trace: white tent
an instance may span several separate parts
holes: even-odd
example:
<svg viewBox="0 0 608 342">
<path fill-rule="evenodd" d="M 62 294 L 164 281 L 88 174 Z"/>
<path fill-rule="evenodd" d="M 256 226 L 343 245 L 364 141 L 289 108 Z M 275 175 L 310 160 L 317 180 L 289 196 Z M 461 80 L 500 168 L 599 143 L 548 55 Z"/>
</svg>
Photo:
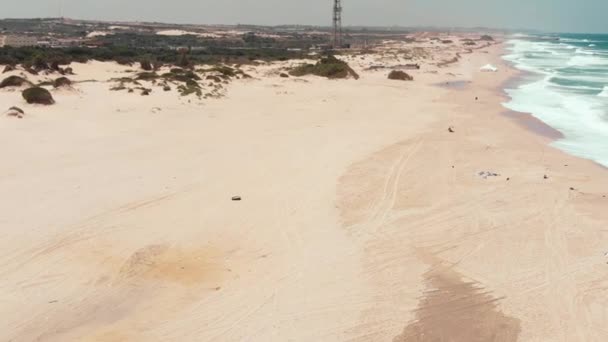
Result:
<svg viewBox="0 0 608 342">
<path fill-rule="evenodd" d="M 480 71 L 485 72 L 497 72 L 498 70 L 498 68 L 490 64 L 488 64 L 484 66 L 480 69 Z"/>
</svg>

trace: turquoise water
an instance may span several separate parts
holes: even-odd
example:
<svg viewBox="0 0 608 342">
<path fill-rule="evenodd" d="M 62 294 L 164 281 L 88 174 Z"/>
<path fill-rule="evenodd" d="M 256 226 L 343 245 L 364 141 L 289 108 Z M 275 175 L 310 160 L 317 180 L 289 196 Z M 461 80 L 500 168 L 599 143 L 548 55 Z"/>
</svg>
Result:
<svg viewBox="0 0 608 342">
<path fill-rule="evenodd" d="M 564 138 L 554 142 L 553 145 L 569 153 L 593 160 L 608 167 L 608 35 L 563 34 L 548 36 L 533 36 L 515 35 L 508 42 L 509 53 L 503 58 L 513 63 L 518 69 L 526 71 L 522 84 L 513 89 L 505 89 L 512 99 L 504 105 L 510 109 L 531 114 L 563 134 Z"/>
</svg>

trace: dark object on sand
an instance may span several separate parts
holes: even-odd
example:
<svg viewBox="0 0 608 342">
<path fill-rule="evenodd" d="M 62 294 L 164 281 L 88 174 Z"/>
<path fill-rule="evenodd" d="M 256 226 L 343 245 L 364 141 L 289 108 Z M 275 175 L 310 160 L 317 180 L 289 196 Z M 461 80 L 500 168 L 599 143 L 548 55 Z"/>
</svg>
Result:
<svg viewBox="0 0 608 342">
<path fill-rule="evenodd" d="M 28 68 L 25 68 L 25 71 L 33 75 L 39 75 L 39 72 L 36 70 L 30 67 L 26 67 Z"/>
<path fill-rule="evenodd" d="M 475 97 L 476 102 L 478 99 L 478 97 Z"/>
<path fill-rule="evenodd" d="M 59 77 L 61 78 L 57 78 L 53 83 L 53 86 L 54 88 L 67 87 L 71 86 L 72 83 L 71 80 L 66 77 Z"/>
<path fill-rule="evenodd" d="M 283 78 L 289 78 L 289 75 L 285 73 L 280 73 L 280 77 Z"/>
<path fill-rule="evenodd" d="M 64 74 L 69 75 L 74 75 L 73 70 L 71 67 L 68 67 L 64 69 Z"/>
<path fill-rule="evenodd" d="M 9 72 L 15 70 L 15 67 L 11 65 L 6 65 L 3 71 L 3 73 Z"/>
<path fill-rule="evenodd" d="M 21 108 L 13 106 L 14 107 L 10 107 L 9 109 L 6 113 L 7 116 L 20 118 L 21 120 L 25 114 L 23 110 Z"/>
<path fill-rule="evenodd" d="M 292 76 L 299 77 L 309 75 L 313 75 L 323 77 L 330 79 L 342 79 L 353 78 L 358 81 L 359 75 L 345 62 L 332 55 L 330 55 L 320 59 L 316 64 L 303 64 L 292 69 L 289 73 Z"/>
<path fill-rule="evenodd" d="M 141 69 L 146 70 L 144 71 L 149 71 L 153 70 L 153 68 L 152 63 L 148 60 L 142 60 L 141 62 L 140 60 L 140 65 Z"/>
<path fill-rule="evenodd" d="M 242 201 L 242 197 L 238 196 L 234 196 L 233 198 L 232 196 L 232 201 Z"/>
<path fill-rule="evenodd" d="M 570 187 L 571 192 L 572 191 L 573 191 L 577 190 L 573 187 Z"/>
<path fill-rule="evenodd" d="M 1 82 L 0 83 L 0 88 L 11 87 L 17 87 L 25 85 L 31 85 L 31 83 L 27 80 L 21 77 L 17 76 L 9 76 Z"/>
<path fill-rule="evenodd" d="M 9 108 L 9 111 L 15 111 L 21 113 L 19 114 L 24 114 L 24 112 L 21 108 L 14 106 L 13 106 Z"/>
<path fill-rule="evenodd" d="M 508 181 L 510 181 L 510 178 L 505 179 Z"/>
<path fill-rule="evenodd" d="M 417 64 L 405 64 L 403 65 L 397 65 L 391 66 L 390 68 L 395 69 L 414 70 L 419 70 L 421 65 Z M 385 69 L 389 68 L 389 67 L 388 67 L 384 65 L 373 65 L 369 67 L 365 70 L 370 70 L 372 71 Z"/>
<path fill-rule="evenodd" d="M 500 176 L 500 174 L 492 172 L 486 171 L 482 171 L 478 173 L 479 176 L 485 179 L 487 179 L 489 177 L 496 177 Z"/>
<path fill-rule="evenodd" d="M 545 180 L 550 178 L 546 175 L 545 174 L 543 178 L 545 179 Z"/>
<path fill-rule="evenodd" d="M 171 89 L 172 88 L 168 85 L 165 85 L 163 88 L 164 91 L 170 91 Z"/>
<path fill-rule="evenodd" d="M 143 89 L 141 94 L 142 96 L 146 96 L 150 95 L 151 91 L 150 89 Z"/>
<path fill-rule="evenodd" d="M 455 133 L 455 131 L 453 127 L 451 125 L 448 129 L 449 132 L 451 133 Z"/>
<path fill-rule="evenodd" d="M 210 75 L 206 77 L 206 80 L 211 80 L 217 83 L 220 83 L 222 81 L 220 77 L 212 75 Z"/>
<path fill-rule="evenodd" d="M 36 104 L 51 105 L 55 103 L 54 99 L 49 91 L 43 88 L 39 87 L 33 87 L 25 90 L 22 93 L 23 98 L 30 104 Z"/>
<path fill-rule="evenodd" d="M 400 70 L 394 70 L 390 72 L 388 76 L 388 79 L 395 80 L 412 81 L 413 79 L 413 77 L 405 72 Z"/>
</svg>

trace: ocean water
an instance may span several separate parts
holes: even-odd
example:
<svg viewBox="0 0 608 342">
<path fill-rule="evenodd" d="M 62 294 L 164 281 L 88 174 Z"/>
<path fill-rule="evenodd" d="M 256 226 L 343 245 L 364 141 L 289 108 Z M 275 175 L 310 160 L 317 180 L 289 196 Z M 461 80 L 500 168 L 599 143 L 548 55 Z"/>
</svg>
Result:
<svg viewBox="0 0 608 342">
<path fill-rule="evenodd" d="M 550 36 L 530 35 L 515 35 L 508 42 L 509 53 L 503 58 L 513 63 L 518 69 L 526 71 L 523 81 L 515 88 L 506 90 L 512 100 L 504 104 L 510 109 L 531 114 L 563 134 L 563 138 L 553 142 L 554 146 L 574 155 L 590 159 L 608 167 L 608 35 L 563 34 Z"/>
</svg>

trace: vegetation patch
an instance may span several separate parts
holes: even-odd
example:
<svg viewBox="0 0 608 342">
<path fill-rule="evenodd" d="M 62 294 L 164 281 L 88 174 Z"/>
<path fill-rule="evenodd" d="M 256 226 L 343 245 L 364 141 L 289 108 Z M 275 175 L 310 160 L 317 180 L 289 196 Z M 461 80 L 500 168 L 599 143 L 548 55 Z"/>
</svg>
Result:
<svg viewBox="0 0 608 342">
<path fill-rule="evenodd" d="M 56 88 L 65 87 L 69 87 L 72 85 L 72 81 L 66 77 L 59 77 L 61 78 L 57 78 L 53 83 L 53 87 Z"/>
<path fill-rule="evenodd" d="M 196 94 L 196 96 L 201 97 L 202 95 L 202 91 L 199 84 L 195 82 L 191 82 L 184 85 L 179 85 L 177 89 L 181 95 L 182 96 L 187 96 L 192 94 Z"/>
<path fill-rule="evenodd" d="M 5 68 L 4 68 L 2 73 L 6 73 L 12 71 L 16 70 L 15 69 L 15 67 L 11 65 L 6 65 Z"/>
<path fill-rule="evenodd" d="M 51 105 L 55 103 L 55 102 L 50 92 L 44 88 L 38 87 L 34 87 L 26 89 L 21 93 L 26 102 L 30 104 L 36 104 Z"/>
<path fill-rule="evenodd" d="M 168 81 L 182 82 L 184 83 L 189 81 L 196 80 L 197 81 L 202 79 L 195 73 L 191 71 L 186 71 L 179 69 L 182 71 L 176 72 L 171 72 L 161 75 L 161 77 Z"/>
<path fill-rule="evenodd" d="M 159 78 L 159 75 L 155 72 L 144 72 L 137 74 L 135 80 L 151 81 L 155 80 Z"/>
<path fill-rule="evenodd" d="M 111 91 L 119 91 L 127 89 L 127 88 L 124 84 L 120 84 L 110 88 Z"/>
<path fill-rule="evenodd" d="M 145 59 L 140 61 L 140 65 L 141 69 L 146 70 L 144 71 L 149 71 L 153 70 L 153 68 L 152 64 L 149 59 Z"/>
<path fill-rule="evenodd" d="M 388 76 L 388 79 L 393 80 L 412 81 L 413 79 L 413 77 L 405 72 L 400 70 L 394 70 L 390 72 Z"/>
<path fill-rule="evenodd" d="M 211 75 L 207 76 L 206 75 L 206 80 L 211 80 L 218 83 L 222 82 L 221 78 L 217 76 Z"/>
<path fill-rule="evenodd" d="M 342 79 L 352 77 L 355 79 L 359 79 L 359 75 L 345 62 L 338 59 L 334 55 L 330 55 L 322 58 L 315 64 L 304 64 L 292 69 L 289 73 L 290 75 L 298 77 L 308 75 L 314 75 L 331 79 Z"/>
<path fill-rule="evenodd" d="M 31 85 L 31 82 L 21 77 L 17 76 L 10 76 L 6 78 L 1 82 L 0 83 L 0 88 L 11 87 L 18 87 L 26 85 Z"/>
</svg>

